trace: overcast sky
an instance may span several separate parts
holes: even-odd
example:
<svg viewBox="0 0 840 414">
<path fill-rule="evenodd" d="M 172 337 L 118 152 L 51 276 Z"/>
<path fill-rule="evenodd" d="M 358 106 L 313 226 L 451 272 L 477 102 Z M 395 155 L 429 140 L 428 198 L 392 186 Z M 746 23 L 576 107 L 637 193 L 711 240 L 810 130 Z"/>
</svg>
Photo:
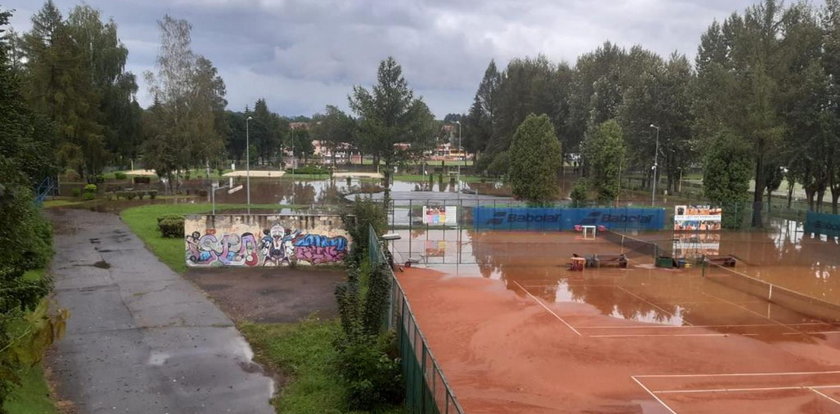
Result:
<svg viewBox="0 0 840 414">
<path fill-rule="evenodd" d="M 347 97 L 353 85 L 369 86 L 374 82 L 378 63 L 391 54 L 402 66 L 407 82 L 439 118 L 450 112 L 466 112 L 488 63 L 493 58 L 501 70 L 511 58 L 545 54 L 550 60 L 574 63 L 578 55 L 593 50 L 608 39 L 626 48 L 638 43 L 664 56 L 676 50 L 693 59 L 700 36 L 714 19 L 722 20 L 734 11 L 740 12 L 755 1 L 745 0 L 433 0 L 424 1 L 396 0 L 91 0 L 86 2 L 117 22 L 121 39 L 129 49 L 127 69 L 137 74 L 141 84 L 137 99 L 145 106 L 151 102 L 141 73 L 153 69 L 159 43 L 158 21 L 165 13 L 192 23 L 193 50 L 212 60 L 226 83 L 229 109 L 241 110 L 263 96 L 272 111 L 285 115 L 312 115 L 329 103 L 347 109 Z M 29 31 L 31 15 L 43 4 L 40 0 L 0 0 L 0 7 L 16 9 L 12 22 L 17 32 Z M 77 0 L 54 0 L 65 16 Z"/>
</svg>

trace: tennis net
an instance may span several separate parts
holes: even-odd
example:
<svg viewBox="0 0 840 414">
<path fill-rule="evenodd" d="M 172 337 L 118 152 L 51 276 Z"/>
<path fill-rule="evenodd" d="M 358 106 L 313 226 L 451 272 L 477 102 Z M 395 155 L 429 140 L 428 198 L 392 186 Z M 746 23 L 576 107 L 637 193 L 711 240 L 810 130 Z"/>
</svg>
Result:
<svg viewBox="0 0 840 414">
<path fill-rule="evenodd" d="M 813 318 L 830 322 L 840 322 L 840 305 L 800 293 L 787 288 L 764 281 L 726 267 L 712 263 L 704 263 L 702 274 L 706 279 L 728 287 L 760 298 L 783 307 Z"/>
<path fill-rule="evenodd" d="M 647 256 L 655 259 L 660 254 L 660 249 L 657 244 L 649 241 L 646 241 L 609 230 L 605 230 L 598 233 L 604 239 L 621 246 L 621 253 L 622 253 L 632 257 L 640 257 Z"/>
</svg>

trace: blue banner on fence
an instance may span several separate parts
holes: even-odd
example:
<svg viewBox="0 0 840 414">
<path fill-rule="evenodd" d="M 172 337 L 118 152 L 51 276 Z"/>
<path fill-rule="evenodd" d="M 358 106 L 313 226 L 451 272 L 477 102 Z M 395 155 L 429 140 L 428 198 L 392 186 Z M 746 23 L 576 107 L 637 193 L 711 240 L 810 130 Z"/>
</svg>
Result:
<svg viewBox="0 0 840 414">
<path fill-rule="evenodd" d="M 812 212 L 808 211 L 804 228 L 806 233 L 813 233 L 825 235 L 831 237 L 840 237 L 840 215 L 827 214 Z"/>
<path fill-rule="evenodd" d="M 603 226 L 609 229 L 622 230 L 626 229 L 635 230 L 660 230 L 664 228 L 665 210 L 660 208 L 509 208 L 475 207 L 473 211 L 473 224 L 476 229 L 499 230 L 572 230 L 577 225 L 588 225 Z"/>
</svg>

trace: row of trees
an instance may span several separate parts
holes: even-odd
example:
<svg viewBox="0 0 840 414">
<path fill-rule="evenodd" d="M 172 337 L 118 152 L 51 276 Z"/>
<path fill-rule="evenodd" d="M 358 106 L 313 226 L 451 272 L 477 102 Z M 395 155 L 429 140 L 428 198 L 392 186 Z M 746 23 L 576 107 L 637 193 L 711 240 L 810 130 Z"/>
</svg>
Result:
<svg viewBox="0 0 840 414">
<path fill-rule="evenodd" d="M 124 70 L 128 51 L 118 38 L 116 24 L 112 21 L 103 21 L 98 11 L 86 5 L 75 6 L 65 19 L 52 0 L 48 0 L 40 11 L 33 16 L 31 31 L 20 36 L 14 33 L 8 33 L 9 62 L 11 69 L 21 80 L 23 97 L 33 111 L 43 117 L 51 126 L 52 143 L 60 166 L 74 169 L 82 175 L 93 175 L 112 162 L 136 157 L 141 138 L 140 129 L 142 110 L 134 99 L 137 87 L 134 75 Z"/>
<path fill-rule="evenodd" d="M 546 114 L 555 129 L 563 154 L 574 153 L 583 155 L 584 175 L 601 175 L 604 169 L 634 171 L 650 184 L 656 141 L 654 125 L 660 128 L 659 176 L 665 180 L 664 191 L 677 192 L 681 174 L 691 167 L 705 165 L 707 196 L 719 203 L 746 201 L 750 179 L 755 181 L 753 224 L 759 224 L 763 194 L 777 190 L 783 180 L 804 186 L 811 208 L 819 210 L 825 193 L 830 190 L 834 213 L 840 196 L 840 165 L 837 161 L 840 136 L 836 133 L 840 114 L 837 79 L 840 74 L 840 0 L 828 0 L 819 10 L 804 2 L 784 7 L 776 0 L 766 0 L 741 14 L 735 13 L 721 23 L 713 22 L 701 39 L 694 67 L 685 56 L 676 53 L 664 58 L 637 45 L 627 50 L 607 42 L 592 52 L 580 56 L 574 66 L 551 62 L 545 57 L 513 59 L 502 72 L 491 61 L 478 88 L 472 105 L 463 118 L 465 148 L 479 154 L 479 169 L 508 173 L 512 136 L 529 113 Z M 614 198 L 615 189 L 610 187 L 617 173 L 594 177 L 599 197 L 606 202 Z M 620 138 L 609 140 L 610 149 L 604 145 L 605 136 Z M 602 160 L 612 160 L 614 164 L 604 165 Z"/>
<path fill-rule="evenodd" d="M 13 37 L 3 31 L 11 15 L 9 11 L 0 9 L 0 243 L 11 247 L 0 264 L 0 412 L 4 412 L 2 406 L 10 390 L 19 382 L 21 370 L 40 358 L 43 348 L 50 342 L 36 340 L 44 335 L 26 317 L 49 291 L 50 283 L 48 277 L 37 280 L 25 277 L 25 272 L 45 267 L 51 256 L 51 229 L 48 222 L 42 217 L 35 204 L 32 189 L 45 172 L 54 171 L 50 154 L 54 145 L 49 119 L 30 110 L 24 101 L 22 80 L 15 66 Z"/>
</svg>

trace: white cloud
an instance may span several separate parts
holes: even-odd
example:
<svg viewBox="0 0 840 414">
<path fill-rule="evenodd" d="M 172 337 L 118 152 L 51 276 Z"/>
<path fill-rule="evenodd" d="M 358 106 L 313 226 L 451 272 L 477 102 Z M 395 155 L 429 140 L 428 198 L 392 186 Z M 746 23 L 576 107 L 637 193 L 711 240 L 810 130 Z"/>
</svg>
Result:
<svg viewBox="0 0 840 414">
<path fill-rule="evenodd" d="M 578 55 L 592 50 L 607 40 L 628 48 L 636 43 L 665 56 L 675 50 L 694 56 L 700 36 L 714 18 L 720 20 L 752 3 L 748 0 L 618 0 L 593 2 L 585 0 L 425 0 L 322 0 L 222 0 L 128 1 L 87 0 L 119 24 L 121 38 L 130 49 L 128 66 L 142 82 L 142 72 L 153 67 L 158 41 L 156 21 L 166 13 L 192 22 L 194 50 L 212 60 L 226 81 L 230 106 L 237 110 L 263 96 L 273 110 L 287 115 L 310 114 L 331 103 L 346 108 L 346 97 L 355 83 L 370 86 L 374 81 L 379 61 L 390 54 L 402 64 L 405 76 L 418 95 L 423 95 L 433 112 L 440 117 L 449 112 L 467 111 L 487 63 L 494 58 L 502 68 L 512 58 L 544 54 L 552 60 L 573 63 Z M 18 31 L 29 29 L 29 17 L 36 7 L 31 0 L 7 0 L 2 7 L 19 9 L 13 21 Z M 57 0 L 65 14 L 77 0 Z M 150 99 L 147 93 L 140 93 L 141 103 L 148 104 Z"/>
</svg>

